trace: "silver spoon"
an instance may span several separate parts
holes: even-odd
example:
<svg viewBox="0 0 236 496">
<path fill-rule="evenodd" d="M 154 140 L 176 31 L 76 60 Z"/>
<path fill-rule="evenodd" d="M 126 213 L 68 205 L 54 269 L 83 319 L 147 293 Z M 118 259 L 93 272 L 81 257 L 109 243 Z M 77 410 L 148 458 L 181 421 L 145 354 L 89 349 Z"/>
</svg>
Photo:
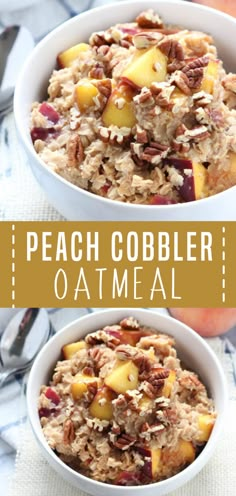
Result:
<svg viewBox="0 0 236 496">
<path fill-rule="evenodd" d="M 0 35 L 0 116 L 4 115 L 12 109 L 12 105 L 15 86 L 18 74 L 24 61 L 34 46 L 34 41 L 32 35 L 25 27 L 19 26 L 11 26 L 3 30 Z"/>
<path fill-rule="evenodd" d="M 10 321 L 3 333 L 0 344 L 0 360 L 2 367 L 0 371 L 0 388 L 9 377 L 18 372 L 22 373 L 29 369 L 38 352 L 48 339 L 52 332 L 52 327 L 46 310 L 42 308 L 30 308 L 26 309 L 21 309 Z"/>
</svg>

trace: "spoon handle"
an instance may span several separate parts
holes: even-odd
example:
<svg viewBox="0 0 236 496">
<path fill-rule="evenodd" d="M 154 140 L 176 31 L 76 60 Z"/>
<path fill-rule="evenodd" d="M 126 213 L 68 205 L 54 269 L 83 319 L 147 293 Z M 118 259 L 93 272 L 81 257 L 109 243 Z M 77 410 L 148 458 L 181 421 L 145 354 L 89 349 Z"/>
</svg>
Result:
<svg viewBox="0 0 236 496">
<path fill-rule="evenodd" d="M 11 370 L 6 370 L 0 373 L 0 389 L 3 386 L 5 382 L 11 374 L 15 372 Z"/>
</svg>

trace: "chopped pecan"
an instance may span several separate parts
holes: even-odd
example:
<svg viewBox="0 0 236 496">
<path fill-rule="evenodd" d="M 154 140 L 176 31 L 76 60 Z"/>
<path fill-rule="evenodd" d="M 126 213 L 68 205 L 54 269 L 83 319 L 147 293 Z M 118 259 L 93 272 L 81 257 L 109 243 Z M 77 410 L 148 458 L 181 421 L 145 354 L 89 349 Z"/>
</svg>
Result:
<svg viewBox="0 0 236 496">
<path fill-rule="evenodd" d="M 143 129 L 139 126 L 137 124 L 136 131 L 136 141 L 140 144 L 144 144 L 148 143 L 149 139 L 148 136 L 147 131 Z"/>
<path fill-rule="evenodd" d="M 100 80 L 105 78 L 104 67 L 102 65 L 98 64 L 96 64 L 89 72 L 88 77 L 89 75 L 89 78 L 99 79 Z"/>
<path fill-rule="evenodd" d="M 83 374 L 87 375 L 88 376 L 93 376 L 95 375 L 94 372 L 93 368 L 89 366 L 87 366 L 83 368 Z"/>
<path fill-rule="evenodd" d="M 112 90 L 112 86 L 111 79 L 107 78 L 107 79 L 98 80 L 95 84 L 98 90 L 102 95 L 108 99 L 110 95 Z"/>
<path fill-rule="evenodd" d="M 143 373 L 144 371 L 148 371 L 151 369 L 152 363 L 148 356 L 140 350 L 137 349 L 129 345 L 121 345 L 116 348 L 116 353 L 117 357 L 121 360 L 132 360 L 134 364 L 138 367 L 139 371 L 139 373 Z"/>
<path fill-rule="evenodd" d="M 147 396 L 151 399 L 155 399 L 156 397 L 156 391 L 155 387 L 152 386 L 149 382 L 145 381 L 143 381 L 142 386 L 142 390 L 146 395 Z"/>
<path fill-rule="evenodd" d="M 107 45 L 99 45 L 101 46 L 96 47 L 98 46 L 95 47 L 96 53 L 97 55 L 102 57 L 103 58 L 107 56 L 110 51 L 110 47 Z"/>
<path fill-rule="evenodd" d="M 92 34 L 89 40 L 90 45 L 92 46 L 96 46 L 98 47 L 106 45 L 111 45 L 117 42 L 108 31 L 100 31 Z"/>
<path fill-rule="evenodd" d="M 153 434 L 154 435 L 158 433 L 163 432 L 165 429 L 165 425 L 164 425 L 160 422 L 155 422 L 155 423 L 150 425 L 148 422 L 143 423 L 141 429 L 140 437 L 144 437 L 144 438 Z"/>
<path fill-rule="evenodd" d="M 72 134 L 69 139 L 67 143 L 68 166 L 68 167 L 75 168 L 82 163 L 82 162 L 84 158 L 84 151 L 80 136 L 77 134 Z"/>
<path fill-rule="evenodd" d="M 189 95 L 191 94 L 191 90 L 189 86 L 189 80 L 186 74 L 181 71 L 177 71 L 173 76 L 173 81 L 176 85 L 184 94 Z"/>
<path fill-rule="evenodd" d="M 134 99 L 135 103 L 141 104 L 145 103 L 149 101 L 154 103 L 153 99 L 152 98 L 152 93 L 149 88 L 144 87 L 143 89 L 142 87 L 141 93 L 135 96 Z"/>
<path fill-rule="evenodd" d="M 98 389 L 98 385 L 96 381 L 92 382 L 87 383 L 87 394 L 89 401 L 90 402 L 91 402 L 96 394 Z"/>
<path fill-rule="evenodd" d="M 192 373 L 188 372 L 190 373 L 183 373 L 185 374 L 181 377 L 180 377 L 178 381 L 181 387 L 184 388 L 185 388 L 191 391 L 205 391 L 206 389 L 204 385 L 202 383 L 198 378 L 197 376 Z"/>
<path fill-rule="evenodd" d="M 189 88 L 195 88 L 193 89 L 200 87 L 203 78 L 204 72 L 204 67 L 208 65 L 209 61 L 208 57 L 204 56 L 196 59 L 188 63 L 182 70 L 183 73 L 187 76 L 188 80 L 188 84 Z"/>
<path fill-rule="evenodd" d="M 116 435 L 119 435 L 121 432 L 121 430 L 118 424 L 114 421 L 113 422 L 113 426 L 112 424 L 111 432 Z"/>
<path fill-rule="evenodd" d="M 196 93 L 192 95 L 192 97 L 194 105 L 199 107 L 203 107 L 211 103 L 213 99 L 213 97 L 211 94 L 207 93 L 204 91 L 200 91 Z"/>
<path fill-rule="evenodd" d="M 142 49 L 150 47 L 151 45 L 155 45 L 163 38 L 163 34 L 156 32 L 143 32 L 136 34 L 133 38 L 133 42 L 134 46 L 138 49 Z"/>
<path fill-rule="evenodd" d="M 135 444 L 136 440 L 136 438 L 128 434 L 124 433 L 119 436 L 118 436 L 116 440 L 113 444 L 116 448 L 120 449 L 123 451 L 129 449 L 131 446 Z"/>
<path fill-rule="evenodd" d="M 96 331 L 96 332 L 88 334 L 85 338 L 86 343 L 92 346 L 99 344 L 105 343 L 109 348 L 113 349 L 118 345 L 120 344 L 120 340 L 118 339 L 114 336 L 110 334 L 109 334 L 102 330 L 101 330 Z"/>
<path fill-rule="evenodd" d="M 155 165 L 159 164 L 162 160 L 162 159 L 166 157 L 170 149 L 170 147 L 169 146 L 154 142 L 150 142 L 150 144 L 144 148 L 144 152 L 142 153 L 140 158 L 145 161 L 149 162 L 150 164 Z"/>
<path fill-rule="evenodd" d="M 202 125 L 203 126 L 196 126 L 192 129 L 188 129 L 184 124 L 181 124 L 177 127 L 175 136 L 175 142 L 180 143 L 188 142 L 192 140 L 197 141 L 202 141 L 209 137 L 209 132 L 206 126 Z"/>
<path fill-rule="evenodd" d="M 173 140 L 172 143 L 172 149 L 177 152 L 184 155 L 185 154 L 189 152 L 190 148 L 190 144 L 188 143 L 182 143 L 178 142 L 175 140 Z"/>
<path fill-rule="evenodd" d="M 74 441 L 75 437 L 75 433 L 73 421 L 69 418 L 67 418 L 64 423 L 63 426 L 63 442 L 66 444 L 70 444 Z"/>
<path fill-rule="evenodd" d="M 167 65 L 167 71 L 170 75 L 171 74 L 176 71 L 181 70 L 184 66 L 185 65 L 184 61 L 176 60 L 176 59 L 172 61 Z"/>
<path fill-rule="evenodd" d="M 99 370 L 100 369 L 109 361 L 109 359 L 104 351 L 104 349 L 98 346 L 99 347 L 94 346 L 94 347 L 88 350 L 88 353 L 94 362 L 94 364 L 95 368 Z"/>
<path fill-rule="evenodd" d="M 129 317 L 124 319 L 120 322 L 120 326 L 124 329 L 128 329 L 126 330 L 133 329 L 139 329 L 139 322 L 133 317 Z"/>
<path fill-rule="evenodd" d="M 179 61 L 183 61 L 184 57 L 184 53 L 182 45 L 176 40 L 174 39 L 169 38 L 165 38 L 158 43 L 158 47 L 168 58 L 168 59 L 172 60 L 176 59 Z"/>
<path fill-rule="evenodd" d="M 155 13 L 153 9 L 148 9 L 148 10 L 141 12 L 136 19 L 136 21 L 141 28 L 149 28 L 147 29 L 154 28 L 162 28 L 163 26 L 163 22 L 159 16 L 159 15 Z"/>
</svg>

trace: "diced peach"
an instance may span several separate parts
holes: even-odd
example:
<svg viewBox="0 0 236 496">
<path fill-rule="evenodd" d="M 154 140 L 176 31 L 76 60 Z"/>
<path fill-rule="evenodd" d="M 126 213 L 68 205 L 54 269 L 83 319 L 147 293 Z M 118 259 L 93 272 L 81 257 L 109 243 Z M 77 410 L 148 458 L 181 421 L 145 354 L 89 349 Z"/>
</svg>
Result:
<svg viewBox="0 0 236 496">
<path fill-rule="evenodd" d="M 213 428 L 215 422 L 215 418 L 214 415 L 208 414 L 203 414 L 199 416 L 198 421 L 198 427 L 197 442 L 207 442 L 209 438 Z"/>
<path fill-rule="evenodd" d="M 191 442 L 180 439 L 175 447 L 171 448 L 162 448 L 162 461 L 163 465 L 168 465 L 174 467 L 179 467 L 193 462 L 196 455 L 194 446 Z"/>
<path fill-rule="evenodd" d="M 139 402 L 139 407 L 143 410 L 147 411 L 152 405 L 152 401 L 149 397 L 144 394 L 140 401 Z"/>
<path fill-rule="evenodd" d="M 76 87 L 75 90 L 76 101 L 80 111 L 84 112 L 90 107 L 95 105 L 94 99 L 99 93 L 98 89 L 97 88 L 93 83 L 88 80 L 81 80 Z"/>
<path fill-rule="evenodd" d="M 128 81 L 140 88 L 145 87 L 150 87 L 153 82 L 161 82 L 165 80 L 167 73 L 167 57 L 155 46 L 154 46 L 139 57 L 130 64 L 124 71 L 121 78 L 125 81 Z"/>
<path fill-rule="evenodd" d="M 79 57 L 80 53 L 87 51 L 90 47 L 91 46 L 85 43 L 80 43 L 60 53 L 59 54 L 57 58 L 58 63 L 60 68 L 70 67 L 72 63 Z"/>
<path fill-rule="evenodd" d="M 135 125 L 136 119 L 134 111 L 133 101 L 134 91 L 128 85 L 122 84 L 115 88 L 112 92 L 108 100 L 102 115 L 103 124 L 107 127 L 114 125 L 120 127 L 124 127 L 131 128 Z"/>
<path fill-rule="evenodd" d="M 176 379 L 176 373 L 174 370 L 170 370 L 169 376 L 165 379 L 165 381 L 164 386 L 162 390 L 162 395 L 166 397 L 170 397 L 173 389 L 174 383 Z"/>
<path fill-rule="evenodd" d="M 214 86 L 219 77 L 219 61 L 217 61 L 211 60 L 208 64 L 204 70 L 204 76 L 201 85 L 200 90 L 206 92 L 210 94 L 213 94 L 214 90 Z"/>
<path fill-rule="evenodd" d="M 79 351 L 83 349 L 86 349 L 88 346 L 86 342 L 82 340 L 77 342 L 68 344 L 63 346 L 62 351 L 62 352 L 64 359 L 68 360 L 69 359 Z"/>
<path fill-rule="evenodd" d="M 142 468 L 142 470 L 150 479 L 154 480 L 157 476 L 160 469 L 161 459 L 161 449 L 159 448 L 139 447 L 138 449 L 139 453 L 145 457 L 146 458 L 150 458 L 150 460 L 146 460 Z"/>
<path fill-rule="evenodd" d="M 89 383 L 91 384 L 95 382 L 97 383 L 97 386 L 100 386 L 101 382 L 100 378 L 91 376 L 89 376 L 82 374 L 77 374 L 74 378 L 75 382 L 71 384 L 71 392 L 74 399 L 76 400 L 81 398 L 83 394 L 87 392 L 87 387 Z"/>
<path fill-rule="evenodd" d="M 180 194 L 185 201 L 192 201 L 200 199 L 205 196 L 207 191 L 207 187 L 208 171 L 201 163 L 193 162 L 188 159 L 182 158 L 168 157 L 168 163 L 173 166 L 182 174 L 183 178 L 183 184 L 179 188 Z"/>
<path fill-rule="evenodd" d="M 139 373 L 138 369 L 135 364 L 131 361 L 126 361 L 128 362 L 124 362 L 119 366 L 114 368 L 111 372 L 105 379 L 105 384 L 117 393 L 124 393 L 128 390 L 136 389 L 138 384 L 138 377 Z"/>
<path fill-rule="evenodd" d="M 91 415 L 102 420 L 108 420 L 112 419 L 113 414 L 113 410 L 112 401 L 114 398 L 114 394 L 110 389 L 106 387 L 101 387 L 103 388 L 99 389 L 92 402 L 90 405 L 89 410 Z"/>
</svg>

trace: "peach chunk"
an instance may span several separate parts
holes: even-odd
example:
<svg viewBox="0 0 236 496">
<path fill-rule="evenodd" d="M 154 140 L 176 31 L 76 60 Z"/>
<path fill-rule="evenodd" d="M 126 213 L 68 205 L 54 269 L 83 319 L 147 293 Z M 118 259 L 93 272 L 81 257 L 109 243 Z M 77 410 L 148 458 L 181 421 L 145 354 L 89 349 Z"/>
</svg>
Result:
<svg viewBox="0 0 236 496">
<path fill-rule="evenodd" d="M 103 124 L 107 127 L 114 125 L 120 127 L 124 127 L 131 128 L 135 125 L 136 121 L 134 110 L 133 102 L 134 90 L 127 85 L 123 84 L 115 88 L 112 92 L 108 100 L 102 115 Z"/>
<path fill-rule="evenodd" d="M 113 413 L 112 401 L 114 398 L 114 394 L 110 389 L 106 387 L 101 387 L 103 388 L 99 389 L 92 402 L 90 405 L 89 409 L 90 413 L 93 417 L 99 418 L 101 420 L 108 420 L 112 419 Z"/>
<path fill-rule="evenodd" d="M 165 379 L 164 387 L 163 387 L 162 391 L 162 395 L 166 397 L 170 397 L 171 395 L 175 380 L 176 380 L 176 373 L 174 370 L 170 370 L 169 376 Z"/>
<path fill-rule="evenodd" d="M 119 366 L 114 368 L 111 372 L 105 379 L 105 384 L 117 393 L 119 394 L 123 394 L 128 390 L 136 389 L 138 384 L 138 373 L 139 375 L 138 369 L 132 361 L 127 361 Z"/>
<path fill-rule="evenodd" d="M 161 457 L 161 449 L 159 448 L 139 447 L 138 449 L 139 453 L 143 455 L 146 458 L 150 458 L 150 460 L 146 460 L 142 468 L 142 470 L 150 479 L 154 480 L 157 476 L 160 469 Z"/>
<path fill-rule="evenodd" d="M 215 80 L 216 82 L 219 77 L 219 61 L 217 61 L 211 60 L 208 64 L 204 70 L 204 76 L 201 85 L 200 90 L 206 92 L 213 95 Z"/>
<path fill-rule="evenodd" d="M 124 71 L 122 75 L 123 80 L 136 86 L 139 88 L 146 87 L 150 87 L 153 82 L 162 82 L 165 80 L 167 73 L 167 57 L 155 46 L 154 46 L 139 57 L 134 60 Z"/>
<path fill-rule="evenodd" d="M 197 436 L 197 442 L 207 442 L 209 438 L 213 428 L 215 422 L 215 418 L 214 415 L 210 414 L 203 414 L 199 416 L 198 421 L 198 428 L 199 430 Z"/>
<path fill-rule="evenodd" d="M 77 374 L 74 378 L 75 382 L 71 384 L 71 392 L 74 399 L 75 400 L 80 399 L 85 392 L 87 392 L 87 385 L 96 382 L 98 386 L 100 385 L 101 381 L 98 377 L 90 376 L 88 376 L 84 374 Z"/>
<path fill-rule="evenodd" d="M 63 346 L 62 348 L 62 352 L 64 359 L 68 360 L 79 351 L 83 349 L 86 349 L 88 346 L 86 342 L 82 340 L 83 341 L 80 341 L 68 344 Z"/>
<path fill-rule="evenodd" d="M 180 439 L 175 447 L 167 448 L 162 449 L 162 461 L 164 465 L 168 465 L 174 467 L 179 467 L 193 462 L 196 455 L 194 446 L 191 442 Z"/>
<path fill-rule="evenodd" d="M 63 68 L 71 66 L 71 65 L 79 56 L 81 52 L 83 52 L 87 51 L 90 47 L 88 44 L 84 43 L 80 43 L 58 54 L 57 61 L 60 68 Z"/>
<path fill-rule="evenodd" d="M 98 89 L 96 87 L 93 83 L 88 80 L 81 80 L 76 87 L 75 90 L 76 101 L 80 111 L 84 113 L 87 109 L 95 104 L 94 99 L 99 93 Z"/>
<path fill-rule="evenodd" d="M 173 166 L 182 174 L 183 178 L 183 184 L 179 188 L 179 192 L 182 197 L 186 202 L 191 201 L 198 200 L 205 196 L 207 191 L 207 187 L 208 171 L 201 163 L 193 162 L 188 159 L 182 158 L 168 157 L 168 163 Z"/>
</svg>

